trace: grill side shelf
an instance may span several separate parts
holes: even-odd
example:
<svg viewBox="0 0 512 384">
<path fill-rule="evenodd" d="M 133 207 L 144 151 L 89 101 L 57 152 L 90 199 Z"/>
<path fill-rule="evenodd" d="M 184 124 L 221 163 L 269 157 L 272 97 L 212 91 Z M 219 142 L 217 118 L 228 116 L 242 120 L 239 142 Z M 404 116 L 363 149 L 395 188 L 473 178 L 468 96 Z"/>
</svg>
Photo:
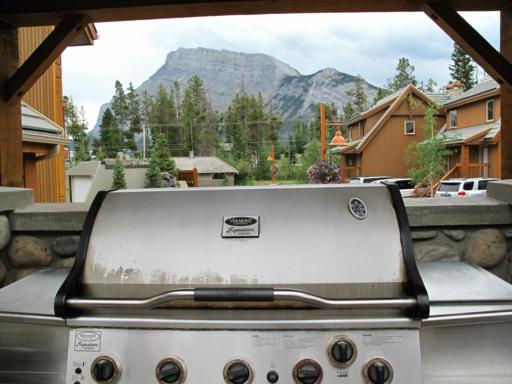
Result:
<svg viewBox="0 0 512 384">
<path fill-rule="evenodd" d="M 99 191 L 92 202 L 86 217 L 80 237 L 76 259 L 69 273 L 56 295 L 54 305 L 54 309 L 56 316 L 63 318 L 73 317 L 77 315 L 76 311 L 70 310 L 66 305 L 67 298 L 72 297 L 77 297 L 81 296 L 82 290 L 81 279 L 83 268 L 84 268 L 89 241 L 96 217 L 108 193 L 117 189 L 111 189 L 109 190 Z"/>
<path fill-rule="evenodd" d="M 393 183 L 383 181 L 389 191 L 396 214 L 399 227 L 403 252 L 404 261 L 407 273 L 407 294 L 412 297 L 416 298 L 417 303 L 416 307 L 411 310 L 410 314 L 415 319 L 425 319 L 429 317 L 430 310 L 430 306 L 428 294 L 420 274 L 417 267 L 416 260 L 414 256 L 413 244 L 407 214 L 400 191 L 397 185 Z"/>
</svg>

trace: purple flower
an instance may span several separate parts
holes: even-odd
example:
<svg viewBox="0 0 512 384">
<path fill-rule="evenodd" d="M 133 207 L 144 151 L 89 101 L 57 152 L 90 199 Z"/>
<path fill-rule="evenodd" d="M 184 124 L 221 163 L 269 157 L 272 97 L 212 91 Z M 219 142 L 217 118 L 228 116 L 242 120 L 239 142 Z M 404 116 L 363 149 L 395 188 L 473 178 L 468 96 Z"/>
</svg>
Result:
<svg viewBox="0 0 512 384">
<path fill-rule="evenodd" d="M 312 184 L 319 184 L 338 183 L 341 177 L 340 167 L 335 163 L 330 162 L 326 161 L 318 161 L 318 162 L 309 167 L 308 171 L 307 171 L 309 183 Z"/>
</svg>

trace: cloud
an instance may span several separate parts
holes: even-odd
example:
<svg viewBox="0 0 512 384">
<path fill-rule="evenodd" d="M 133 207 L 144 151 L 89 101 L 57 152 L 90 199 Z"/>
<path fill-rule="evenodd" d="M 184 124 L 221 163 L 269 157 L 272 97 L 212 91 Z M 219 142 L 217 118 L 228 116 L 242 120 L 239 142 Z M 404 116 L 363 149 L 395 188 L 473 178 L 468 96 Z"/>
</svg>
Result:
<svg viewBox="0 0 512 384">
<path fill-rule="evenodd" d="M 376 14 L 309 14 L 213 17 L 110 23 L 96 24 L 100 37 L 93 47 L 77 47 L 67 49 L 63 55 L 64 94 L 72 95 L 77 105 L 84 105 L 89 123 L 94 125 L 100 104 L 111 99 L 116 79 L 127 85 L 130 81 L 137 87 L 163 64 L 168 53 L 181 47 L 193 48 L 198 46 L 252 53 L 259 52 L 271 55 L 295 68 L 306 75 L 330 66 L 348 74 L 360 74 L 374 85 L 383 85 L 393 74 L 399 57 L 408 57 L 415 67 L 418 80 L 426 80 L 431 77 L 442 85 L 449 80 L 448 66 L 453 45 L 451 39 L 424 14 L 382 13 Z M 499 13 L 463 13 L 464 17 L 485 37 L 496 47 L 499 41 Z"/>
</svg>

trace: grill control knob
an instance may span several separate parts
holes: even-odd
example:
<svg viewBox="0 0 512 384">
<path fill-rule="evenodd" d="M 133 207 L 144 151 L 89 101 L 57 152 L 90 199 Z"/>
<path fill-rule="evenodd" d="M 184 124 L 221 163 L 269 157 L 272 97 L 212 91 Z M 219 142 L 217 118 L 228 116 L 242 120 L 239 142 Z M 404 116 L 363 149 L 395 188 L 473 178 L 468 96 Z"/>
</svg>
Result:
<svg viewBox="0 0 512 384">
<path fill-rule="evenodd" d="M 168 358 L 163 360 L 157 365 L 156 370 L 156 376 L 159 383 L 164 384 L 182 384 L 186 376 L 186 371 L 184 366 L 181 361 L 172 358 Z"/>
<path fill-rule="evenodd" d="M 367 363 L 364 368 L 364 373 L 368 383 L 375 384 L 386 384 L 391 383 L 392 379 L 392 370 L 390 364 L 386 360 L 379 358 L 375 358 Z"/>
<path fill-rule="evenodd" d="M 344 336 L 340 336 L 333 339 L 329 345 L 328 354 L 331 362 L 336 366 L 344 368 L 352 364 L 357 356 L 357 351 L 355 345 L 351 340 Z"/>
<path fill-rule="evenodd" d="M 224 378 L 227 383 L 236 384 L 247 384 L 252 383 L 253 375 L 251 367 L 245 362 L 241 360 L 233 360 L 226 365 L 224 369 Z"/>
<path fill-rule="evenodd" d="M 299 362 L 295 367 L 293 373 L 294 378 L 296 383 L 307 384 L 317 384 L 321 382 L 323 374 L 321 366 L 315 361 L 310 359 L 304 359 Z"/>
<path fill-rule="evenodd" d="M 91 366 L 91 374 L 94 380 L 98 383 L 113 383 L 118 379 L 120 372 L 118 366 L 113 358 L 106 356 L 101 356 L 94 360 Z"/>
</svg>

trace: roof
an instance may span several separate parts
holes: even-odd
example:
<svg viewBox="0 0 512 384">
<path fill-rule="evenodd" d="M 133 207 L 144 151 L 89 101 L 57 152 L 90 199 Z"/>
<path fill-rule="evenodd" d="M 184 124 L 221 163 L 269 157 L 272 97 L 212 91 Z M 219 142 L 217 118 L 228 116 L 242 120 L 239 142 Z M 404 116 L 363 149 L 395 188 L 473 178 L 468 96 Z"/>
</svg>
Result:
<svg viewBox="0 0 512 384">
<path fill-rule="evenodd" d="M 94 177 L 101 163 L 100 161 L 84 161 L 86 162 L 81 162 L 69 168 L 67 172 L 67 176 L 83 176 Z"/>
<path fill-rule="evenodd" d="M 490 77 L 484 77 L 480 82 L 471 89 L 459 95 L 452 97 L 449 101 L 445 103 L 445 106 L 451 105 L 472 97 L 477 96 L 486 92 L 489 92 L 494 90 L 498 90 L 500 86 L 495 80 Z"/>
<path fill-rule="evenodd" d="M 482 143 L 492 141 L 495 139 L 500 131 L 501 125 L 501 120 L 490 123 L 471 126 L 469 127 L 447 130 L 445 125 L 439 132 L 437 136 L 445 136 L 445 144 L 451 145 L 475 142 L 480 142 Z"/>
<path fill-rule="evenodd" d="M 182 170 L 190 170 L 196 167 L 198 174 L 215 173 L 229 173 L 238 174 L 238 170 L 230 165 L 219 158 L 215 156 L 205 156 L 203 157 L 195 157 L 191 158 L 187 157 L 173 157 L 176 163 L 176 168 Z"/>
<path fill-rule="evenodd" d="M 437 105 L 443 105 L 448 102 L 451 101 L 451 97 L 452 97 L 449 93 L 445 92 L 441 93 L 426 94 L 426 96 L 433 100 Z"/>
<path fill-rule="evenodd" d="M 357 117 L 347 122 L 346 124 L 350 125 L 364 118 L 371 116 L 385 108 L 387 108 L 385 113 L 380 118 L 371 128 L 370 126 L 367 134 L 366 134 L 358 141 L 356 146 L 352 145 L 355 141 L 348 142 L 348 146 L 340 150 L 343 153 L 357 153 L 363 150 L 377 133 L 383 126 L 396 109 L 400 106 L 407 96 L 413 93 L 427 103 L 431 104 L 435 102 L 416 87 L 411 84 L 383 99 L 381 103 L 377 103 L 375 106 L 364 112 Z"/>
<path fill-rule="evenodd" d="M 63 135 L 64 129 L 54 122 L 24 102 L 21 102 L 21 114 L 22 136 L 24 142 L 31 142 L 47 144 L 69 144 L 70 140 Z"/>
</svg>

